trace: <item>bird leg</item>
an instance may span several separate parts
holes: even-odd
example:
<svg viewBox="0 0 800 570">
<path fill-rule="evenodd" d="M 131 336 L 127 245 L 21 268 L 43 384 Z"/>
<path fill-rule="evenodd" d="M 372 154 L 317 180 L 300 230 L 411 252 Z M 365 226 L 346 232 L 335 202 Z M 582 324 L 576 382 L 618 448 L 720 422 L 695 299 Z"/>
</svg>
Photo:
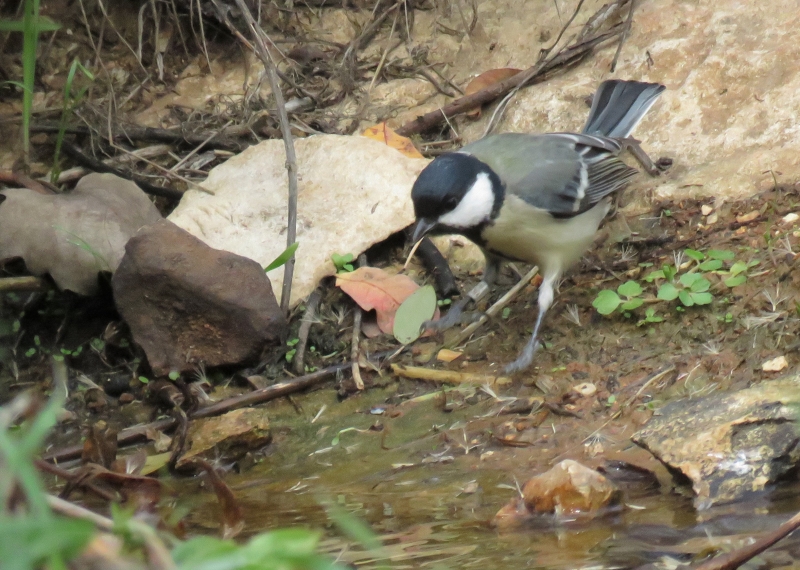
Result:
<svg viewBox="0 0 800 570">
<path fill-rule="evenodd" d="M 538 313 L 533 332 L 531 337 L 515 361 L 506 366 L 504 370 L 505 374 L 512 374 L 516 372 L 521 371 L 529 367 L 540 345 L 538 339 L 539 331 L 546 313 L 552 304 L 554 298 L 555 288 L 555 283 L 559 276 L 557 272 L 554 274 L 546 275 L 541 283 L 538 298 Z"/>
<path fill-rule="evenodd" d="M 465 308 L 472 302 L 476 304 L 484 297 L 488 294 L 491 286 L 495 281 L 499 271 L 500 259 L 494 256 L 486 255 L 486 264 L 484 271 L 483 279 L 471 289 L 462 299 L 450 306 L 445 316 L 435 321 L 426 321 L 422 326 L 423 330 L 427 330 L 435 332 L 441 332 L 461 323 L 462 316 Z"/>
<path fill-rule="evenodd" d="M 628 150 L 631 154 L 647 173 L 653 176 L 658 176 L 662 170 L 649 156 L 642 148 L 639 141 L 637 139 L 630 137 L 617 139 L 622 145 L 623 150 Z"/>
</svg>

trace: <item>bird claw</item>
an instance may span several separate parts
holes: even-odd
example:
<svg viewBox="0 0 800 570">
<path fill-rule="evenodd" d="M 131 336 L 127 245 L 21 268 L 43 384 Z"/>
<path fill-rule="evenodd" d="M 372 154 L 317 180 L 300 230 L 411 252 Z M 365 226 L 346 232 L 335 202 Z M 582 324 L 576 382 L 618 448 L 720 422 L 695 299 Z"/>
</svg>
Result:
<svg viewBox="0 0 800 570">
<path fill-rule="evenodd" d="M 507 365 L 504 370 L 505 374 L 510 375 L 526 369 L 530 366 L 537 351 L 541 345 L 538 341 L 534 343 L 528 343 L 515 361 Z"/>
<path fill-rule="evenodd" d="M 451 306 L 445 316 L 435 321 L 425 321 L 420 330 L 436 333 L 442 332 L 462 323 L 462 317 L 465 317 L 464 309 L 471 299 L 468 297 L 456 303 Z M 472 316 L 469 317 L 474 320 Z"/>
</svg>

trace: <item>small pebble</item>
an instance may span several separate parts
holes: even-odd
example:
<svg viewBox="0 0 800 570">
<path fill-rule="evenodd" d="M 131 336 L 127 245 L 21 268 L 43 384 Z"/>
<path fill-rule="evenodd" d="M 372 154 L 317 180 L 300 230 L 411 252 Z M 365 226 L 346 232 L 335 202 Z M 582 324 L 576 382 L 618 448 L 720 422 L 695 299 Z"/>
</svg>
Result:
<svg viewBox="0 0 800 570">
<path fill-rule="evenodd" d="M 736 217 L 736 221 L 740 223 L 746 223 L 755 220 L 761 214 L 756 210 L 755 210 L 748 213 L 740 215 Z"/>
<path fill-rule="evenodd" d="M 121 394 L 118 399 L 119 403 L 122 404 L 127 404 L 133 402 L 135 399 L 134 395 L 128 392 Z"/>
<path fill-rule="evenodd" d="M 779 356 L 767 361 L 762 364 L 762 370 L 769 372 L 778 372 L 788 367 L 788 363 L 785 356 Z"/>
<path fill-rule="evenodd" d="M 701 210 L 701 212 L 703 216 L 707 216 L 713 212 L 713 207 L 712 207 L 708 205 L 702 205 Z"/>
<path fill-rule="evenodd" d="M 596 387 L 593 383 L 585 382 L 577 385 L 573 387 L 573 390 L 578 393 L 585 397 L 593 396 L 597 391 Z"/>
<path fill-rule="evenodd" d="M 800 215 L 797 215 L 799 214 L 793 212 L 786 215 L 781 220 L 785 223 L 793 223 L 800 219 Z"/>
</svg>

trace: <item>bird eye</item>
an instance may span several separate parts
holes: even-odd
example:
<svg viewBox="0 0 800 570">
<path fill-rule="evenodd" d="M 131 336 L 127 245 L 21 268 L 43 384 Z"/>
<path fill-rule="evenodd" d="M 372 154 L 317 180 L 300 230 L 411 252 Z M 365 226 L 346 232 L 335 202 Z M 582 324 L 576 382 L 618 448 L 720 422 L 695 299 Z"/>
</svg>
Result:
<svg viewBox="0 0 800 570">
<path fill-rule="evenodd" d="M 450 197 L 445 198 L 444 203 L 445 207 L 449 210 L 450 210 L 454 209 L 457 205 L 458 204 L 458 200 L 454 197 L 450 196 Z"/>
</svg>

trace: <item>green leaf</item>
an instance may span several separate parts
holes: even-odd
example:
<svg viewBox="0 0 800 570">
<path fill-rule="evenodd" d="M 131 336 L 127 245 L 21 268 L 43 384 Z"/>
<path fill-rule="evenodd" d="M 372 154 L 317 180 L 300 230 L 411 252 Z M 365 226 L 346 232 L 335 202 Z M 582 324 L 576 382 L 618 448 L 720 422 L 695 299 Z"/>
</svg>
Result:
<svg viewBox="0 0 800 570">
<path fill-rule="evenodd" d="M 30 515 L 0 516 L 0 553 L 4 568 L 37 568 L 54 556 L 58 556 L 63 560 L 68 560 L 80 553 L 95 531 L 93 524 L 87 521 L 62 517 L 43 517 Z"/>
<path fill-rule="evenodd" d="M 36 354 L 36 348 L 31 347 L 25 352 L 25 356 L 29 358 Z"/>
<path fill-rule="evenodd" d="M 734 258 L 734 254 L 732 251 L 724 250 L 718 250 L 712 249 L 707 252 L 708 257 L 711 259 L 726 261 Z"/>
<path fill-rule="evenodd" d="M 407 344 L 416 340 L 420 336 L 423 323 L 432 318 L 437 306 L 435 290 L 430 284 L 415 291 L 402 303 L 395 314 L 393 330 L 393 334 L 400 343 Z"/>
<path fill-rule="evenodd" d="M 730 288 L 738 286 L 746 282 L 748 278 L 744 275 L 740 274 L 728 278 L 724 280 L 724 284 Z"/>
<path fill-rule="evenodd" d="M 691 292 L 690 295 L 695 305 L 707 305 L 711 303 L 713 299 L 712 294 L 707 292 Z"/>
<path fill-rule="evenodd" d="M 730 267 L 730 275 L 734 276 L 744 272 L 748 269 L 748 264 L 742 261 L 737 261 Z"/>
<path fill-rule="evenodd" d="M 672 281 L 674 278 L 677 273 L 677 269 L 676 267 L 666 264 L 662 266 L 662 270 L 666 279 Z"/>
<path fill-rule="evenodd" d="M 629 298 L 634 297 L 641 295 L 643 291 L 641 286 L 635 281 L 629 280 L 618 287 L 617 292 L 621 295 Z"/>
<path fill-rule="evenodd" d="M 290 260 L 294 254 L 300 242 L 295 242 L 289 246 L 267 266 L 264 270 L 265 272 L 269 272 L 282 266 Z"/>
<path fill-rule="evenodd" d="M 710 259 L 705 261 L 699 265 L 699 269 L 703 271 L 715 271 L 723 267 L 723 261 L 718 259 Z"/>
<path fill-rule="evenodd" d="M 140 382 L 144 384 L 148 384 L 149 383 L 149 379 L 147 377 L 143 376 L 139 376 L 138 379 Z"/>
<path fill-rule="evenodd" d="M 679 299 L 684 306 L 689 307 L 693 306 L 695 304 L 693 300 L 689 291 L 685 290 L 681 290 L 678 295 Z"/>
<path fill-rule="evenodd" d="M 640 298 L 632 298 L 626 302 L 621 305 L 621 309 L 624 311 L 630 311 L 635 309 L 641 306 L 645 302 Z"/>
<path fill-rule="evenodd" d="M 690 288 L 693 293 L 698 293 L 708 291 L 711 285 L 709 280 L 705 278 L 701 277 L 695 280 L 690 287 Z"/>
<path fill-rule="evenodd" d="M 701 279 L 701 275 L 694 273 L 685 273 L 680 276 L 679 281 L 684 287 L 691 287 L 697 280 Z"/>
<path fill-rule="evenodd" d="M 684 252 L 686 256 L 696 261 L 701 261 L 705 259 L 705 255 L 701 252 L 696 250 L 690 249 L 686 249 Z"/>
<path fill-rule="evenodd" d="M 349 253 L 342 255 L 335 253 L 331 254 L 331 259 L 335 266 L 337 271 L 341 271 L 352 272 L 354 269 L 351 263 L 354 259 L 354 254 Z"/>
<path fill-rule="evenodd" d="M 174 370 L 169 372 L 168 378 L 173 381 L 174 381 L 180 378 L 180 372 L 176 370 Z"/>
<path fill-rule="evenodd" d="M 671 283 L 663 283 L 659 288 L 657 295 L 658 299 L 667 301 L 671 301 L 677 298 L 679 294 L 677 287 Z"/>
<path fill-rule="evenodd" d="M 614 312 L 622 302 L 622 301 L 616 292 L 611 290 L 601 290 L 598 294 L 592 304 L 599 313 L 603 315 L 608 315 Z"/>
<path fill-rule="evenodd" d="M 649 283 L 653 282 L 657 279 L 665 279 L 666 276 L 663 270 L 658 270 L 654 271 L 645 276 L 644 280 Z"/>
</svg>

